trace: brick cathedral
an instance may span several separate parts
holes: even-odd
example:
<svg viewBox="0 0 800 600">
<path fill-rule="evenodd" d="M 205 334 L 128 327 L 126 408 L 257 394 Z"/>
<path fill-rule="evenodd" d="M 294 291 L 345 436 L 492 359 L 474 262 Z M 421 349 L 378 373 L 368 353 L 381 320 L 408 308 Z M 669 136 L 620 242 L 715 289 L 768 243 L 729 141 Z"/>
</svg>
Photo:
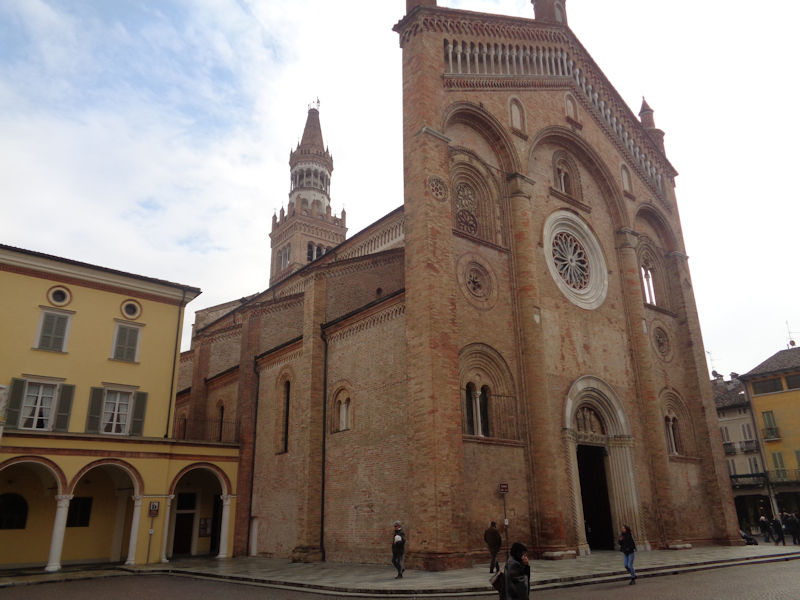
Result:
<svg viewBox="0 0 800 600">
<path fill-rule="evenodd" d="M 407 565 L 427 569 L 455 568 L 486 557 L 482 534 L 489 521 L 508 519 L 509 538 L 525 542 L 539 558 L 571 558 L 612 547 L 622 524 L 630 525 L 640 549 L 740 543 L 718 430 L 674 189 L 675 171 L 665 155 L 663 137 L 646 102 L 635 116 L 569 28 L 564 0 L 535 0 L 533 20 L 438 7 L 435 0 L 407 0 L 407 13 L 395 26 L 403 56 L 404 205 L 347 239 L 346 217 L 332 213 L 329 194 L 334 161 L 324 144 L 318 106 L 311 106 L 301 142 L 290 156 L 291 187 L 287 206 L 273 220 L 270 282 L 264 293 L 197 312 L 191 350 L 183 354 L 178 416 L 195 429 L 221 417 L 238 422 L 241 458 L 235 500 L 234 551 L 306 561 L 387 562 L 392 521 L 401 520 L 408 535 Z"/>
</svg>

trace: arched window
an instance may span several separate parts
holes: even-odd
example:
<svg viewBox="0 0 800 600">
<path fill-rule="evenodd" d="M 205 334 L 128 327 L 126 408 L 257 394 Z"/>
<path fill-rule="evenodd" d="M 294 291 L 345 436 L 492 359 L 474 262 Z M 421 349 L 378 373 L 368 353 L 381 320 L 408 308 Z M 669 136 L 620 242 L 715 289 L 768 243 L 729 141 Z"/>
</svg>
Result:
<svg viewBox="0 0 800 600">
<path fill-rule="evenodd" d="M 623 192 L 627 194 L 632 195 L 633 192 L 631 175 L 629 169 L 625 165 L 621 165 L 621 177 Z"/>
<path fill-rule="evenodd" d="M 289 421 L 290 415 L 290 406 L 291 386 L 290 381 L 286 380 L 284 384 L 283 415 L 283 424 L 281 442 L 281 447 L 280 451 L 284 453 L 288 452 Z"/>
<path fill-rule="evenodd" d="M 28 509 L 27 503 L 21 495 L 14 493 L 5 493 L 0 496 L 0 530 L 11 529 L 25 529 L 26 525 Z"/>
<path fill-rule="evenodd" d="M 220 405 L 218 411 L 219 420 L 218 433 L 218 440 L 216 441 L 222 442 L 223 440 L 224 415 L 225 410 L 224 409 L 224 405 Z"/>
<path fill-rule="evenodd" d="M 474 383 L 470 382 L 466 385 L 465 394 L 466 433 L 472 435 L 476 435 L 484 437 L 489 437 L 490 433 L 489 414 L 489 404 L 491 395 L 489 386 L 482 386 L 479 394 Z"/>
<path fill-rule="evenodd" d="M 314 260 L 314 246 L 312 242 L 308 242 L 307 247 L 307 262 L 310 262 Z"/>
<path fill-rule="evenodd" d="M 678 423 L 677 417 L 673 414 L 668 414 L 665 418 L 665 431 L 668 453 L 672 455 L 677 455 L 681 454 L 681 447 Z"/>
<path fill-rule="evenodd" d="M 338 406 L 339 428 L 340 431 L 346 430 L 350 428 L 350 397 L 338 402 Z"/>
<path fill-rule="evenodd" d="M 577 104 L 573 96 L 567 94 L 565 98 L 565 107 L 566 117 L 571 120 L 577 122 L 578 118 Z"/>
<path fill-rule="evenodd" d="M 650 257 L 646 257 L 642 262 L 641 269 L 642 284 L 644 292 L 645 302 L 652 305 L 657 305 L 654 282 L 654 275 L 655 271 Z"/>
<path fill-rule="evenodd" d="M 320 258 L 324 253 L 324 248 L 320 245 L 316 247 L 316 254 L 315 258 Z"/>
<path fill-rule="evenodd" d="M 571 202 L 575 200 L 582 202 L 582 195 L 579 174 L 577 164 L 567 152 L 563 151 L 557 151 L 553 157 L 553 189 L 567 198 Z"/>
<path fill-rule="evenodd" d="M 521 134 L 525 134 L 526 129 L 525 120 L 525 112 L 522 104 L 517 98 L 512 98 L 509 103 L 510 123 L 512 129 Z"/>
</svg>

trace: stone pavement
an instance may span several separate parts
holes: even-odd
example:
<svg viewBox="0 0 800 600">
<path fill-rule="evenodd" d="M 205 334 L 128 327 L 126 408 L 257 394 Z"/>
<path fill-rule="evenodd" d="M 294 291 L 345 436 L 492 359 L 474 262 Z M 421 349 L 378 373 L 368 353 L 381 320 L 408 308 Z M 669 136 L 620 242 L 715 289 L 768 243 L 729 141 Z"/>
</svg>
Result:
<svg viewBox="0 0 800 600">
<path fill-rule="evenodd" d="M 292 563 L 287 560 L 259 557 L 238 557 L 229 559 L 195 558 L 175 559 L 169 563 L 144 566 L 104 566 L 92 568 L 66 567 L 58 573 L 48 573 L 35 569 L 0 573 L 0 587 L 134 574 L 169 574 L 295 589 L 336 596 L 395 597 L 458 595 L 485 595 L 490 592 L 488 562 L 471 568 L 439 572 L 407 570 L 403 579 L 395 580 L 392 566 L 333 563 Z M 740 565 L 800 559 L 800 546 L 778 546 L 764 544 L 756 546 L 730 547 L 708 547 L 683 550 L 659 550 L 636 553 L 635 566 L 640 578 Z M 629 577 L 622 567 L 622 558 L 620 552 L 596 551 L 589 557 L 556 561 L 532 560 L 532 589 L 540 590 L 624 580 Z"/>
</svg>

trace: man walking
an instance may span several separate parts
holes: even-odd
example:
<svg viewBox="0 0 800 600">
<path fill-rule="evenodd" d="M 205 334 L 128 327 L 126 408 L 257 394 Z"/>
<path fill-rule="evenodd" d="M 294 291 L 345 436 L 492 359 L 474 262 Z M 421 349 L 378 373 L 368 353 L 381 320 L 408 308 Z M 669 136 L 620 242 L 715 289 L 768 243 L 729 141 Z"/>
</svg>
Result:
<svg viewBox="0 0 800 600">
<path fill-rule="evenodd" d="M 406 538 L 405 534 L 402 529 L 400 521 L 395 521 L 392 545 L 392 564 L 397 570 L 397 575 L 395 579 L 403 577 L 404 568 L 403 565 L 403 561 Z"/>
<path fill-rule="evenodd" d="M 492 573 L 496 570 L 499 571 L 499 564 L 497 560 L 497 556 L 502 544 L 502 539 L 497 527 L 496 522 L 492 521 L 489 528 L 486 529 L 484 535 L 484 540 L 486 543 L 491 556 L 490 561 L 490 573 Z"/>
</svg>

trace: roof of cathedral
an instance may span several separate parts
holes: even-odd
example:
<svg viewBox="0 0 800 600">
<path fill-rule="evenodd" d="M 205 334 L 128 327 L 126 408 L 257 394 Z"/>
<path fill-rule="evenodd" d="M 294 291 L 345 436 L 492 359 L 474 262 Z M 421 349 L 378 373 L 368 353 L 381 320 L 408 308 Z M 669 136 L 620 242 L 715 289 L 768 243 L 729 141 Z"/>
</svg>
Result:
<svg viewBox="0 0 800 600">
<path fill-rule="evenodd" d="M 739 378 L 748 379 L 763 375 L 792 370 L 800 369 L 800 347 L 781 350 Z"/>
</svg>

